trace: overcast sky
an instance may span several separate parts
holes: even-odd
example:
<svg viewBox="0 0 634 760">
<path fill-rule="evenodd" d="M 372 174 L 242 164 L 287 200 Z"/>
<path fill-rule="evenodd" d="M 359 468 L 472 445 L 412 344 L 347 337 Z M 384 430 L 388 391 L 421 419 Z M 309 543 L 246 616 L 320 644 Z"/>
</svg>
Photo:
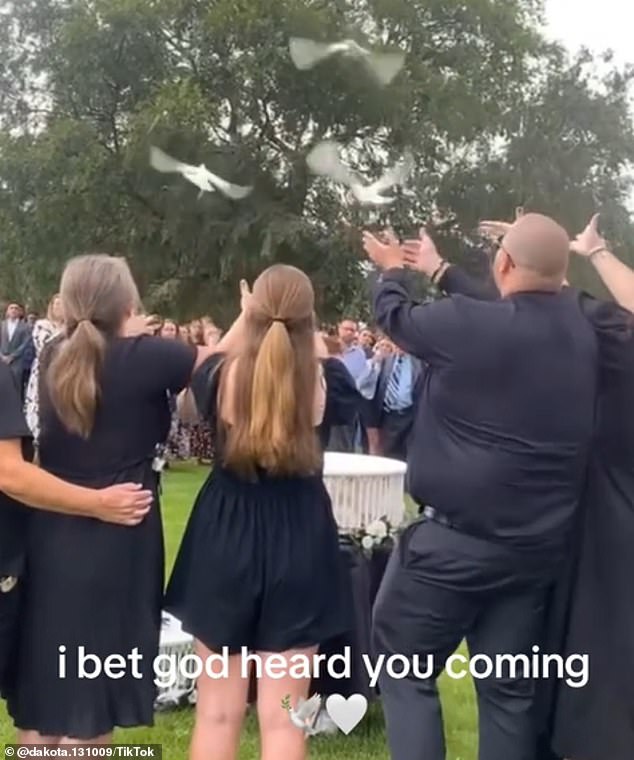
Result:
<svg viewBox="0 0 634 760">
<path fill-rule="evenodd" d="M 582 46 L 588 47 L 597 54 L 611 48 L 615 55 L 615 61 L 619 64 L 634 64 L 634 45 L 631 31 L 634 18 L 634 8 L 627 9 L 632 0 L 545 0 L 549 34 L 560 40 L 573 51 Z M 634 214 L 634 192 L 628 205 Z"/>
<path fill-rule="evenodd" d="M 588 47 L 597 53 L 612 48 L 619 63 L 634 63 L 634 44 L 632 40 L 632 27 L 634 20 L 634 10 L 631 6 L 631 0 L 565 0 L 545 0 L 550 35 L 559 39 L 570 49 L 575 50 L 582 46 Z"/>
</svg>

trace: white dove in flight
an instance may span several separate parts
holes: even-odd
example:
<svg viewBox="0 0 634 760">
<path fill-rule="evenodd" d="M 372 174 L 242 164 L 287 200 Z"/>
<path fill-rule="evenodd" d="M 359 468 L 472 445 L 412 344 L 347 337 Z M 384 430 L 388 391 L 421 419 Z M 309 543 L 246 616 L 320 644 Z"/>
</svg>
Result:
<svg viewBox="0 0 634 760">
<path fill-rule="evenodd" d="M 403 158 L 395 165 L 386 171 L 380 179 L 371 184 L 365 184 L 360 177 L 345 166 L 340 157 L 341 147 L 338 143 L 331 141 L 325 141 L 318 144 L 309 154 L 307 158 L 307 163 L 310 169 L 316 174 L 328 177 L 337 183 L 348 186 L 354 196 L 363 205 L 384 205 L 392 203 L 397 199 L 380 194 L 384 191 L 394 187 L 402 187 L 412 173 L 414 166 L 414 158 L 411 152 L 406 152 Z"/>
<path fill-rule="evenodd" d="M 155 146 L 150 147 L 150 164 L 156 170 L 163 173 L 179 173 L 189 181 L 200 189 L 199 199 L 205 192 L 214 192 L 218 190 L 226 196 L 234 200 L 241 200 L 248 196 L 253 190 L 253 186 L 241 186 L 230 183 L 209 171 L 204 164 L 196 166 L 183 163 L 171 157 Z"/>
<path fill-rule="evenodd" d="M 295 726 L 303 730 L 308 737 L 322 733 L 334 733 L 338 730 L 336 725 L 325 712 L 321 711 L 322 698 L 319 694 L 315 694 L 311 698 L 307 700 L 300 698 L 297 705 L 297 709 L 290 708 L 288 709 L 291 721 Z"/>
<path fill-rule="evenodd" d="M 349 58 L 355 58 L 364 62 L 368 69 L 382 86 L 390 84 L 402 68 L 405 62 L 405 54 L 401 52 L 378 53 L 367 49 L 358 44 L 355 40 L 349 39 L 334 43 L 324 43 L 305 38 L 291 37 L 289 45 L 289 51 L 293 62 L 298 70 L 309 70 L 332 55 L 341 54 Z"/>
</svg>

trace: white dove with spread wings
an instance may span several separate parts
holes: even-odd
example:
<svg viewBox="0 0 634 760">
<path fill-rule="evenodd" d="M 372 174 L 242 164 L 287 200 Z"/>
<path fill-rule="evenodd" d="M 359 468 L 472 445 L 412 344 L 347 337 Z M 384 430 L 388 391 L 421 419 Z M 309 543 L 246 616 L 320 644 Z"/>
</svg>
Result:
<svg viewBox="0 0 634 760">
<path fill-rule="evenodd" d="M 363 47 L 354 40 L 348 39 L 334 43 L 324 43 L 305 38 L 294 37 L 290 39 L 289 48 L 291 58 L 297 69 L 302 70 L 310 69 L 333 55 L 341 54 L 347 57 L 363 61 L 369 71 L 383 87 L 390 84 L 403 67 L 405 60 L 405 54 L 401 52 L 383 53 L 374 52 Z"/>
<path fill-rule="evenodd" d="M 293 709 L 287 702 L 283 702 L 283 707 L 288 710 L 291 721 L 295 726 L 303 730 L 307 736 L 311 736 L 325 733 L 329 734 L 338 732 L 336 724 L 331 720 L 326 712 L 322 710 L 322 698 L 318 693 L 306 700 L 301 697 L 298 701 L 297 708 Z"/>
<path fill-rule="evenodd" d="M 337 142 L 325 141 L 318 144 L 309 154 L 307 158 L 307 163 L 310 169 L 316 174 L 328 177 L 337 183 L 349 187 L 355 198 L 364 205 L 384 205 L 392 203 L 397 199 L 381 194 L 386 190 L 395 187 L 403 187 L 414 169 L 414 156 L 408 151 L 398 163 L 386 171 L 380 179 L 371 184 L 365 184 L 360 177 L 345 166 L 340 157 L 341 147 Z"/>
<path fill-rule="evenodd" d="M 218 190 L 226 196 L 234 200 L 241 200 L 248 196 L 253 190 L 253 186 L 241 186 L 230 183 L 209 171 L 203 163 L 198 166 L 186 164 L 173 158 L 157 147 L 153 146 L 150 149 L 150 164 L 156 170 L 163 173 L 179 173 L 201 190 L 199 197 L 205 192 L 214 192 Z"/>
</svg>

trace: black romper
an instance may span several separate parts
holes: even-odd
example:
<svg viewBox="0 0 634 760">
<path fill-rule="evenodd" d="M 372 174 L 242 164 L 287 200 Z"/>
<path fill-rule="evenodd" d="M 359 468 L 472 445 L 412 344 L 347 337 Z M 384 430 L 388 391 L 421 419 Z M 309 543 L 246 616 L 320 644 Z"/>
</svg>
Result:
<svg viewBox="0 0 634 760">
<path fill-rule="evenodd" d="M 218 452 L 218 463 L 203 486 L 192 511 L 167 590 L 166 609 L 182 621 L 184 629 L 212 650 L 240 653 L 242 646 L 252 651 L 279 652 L 318 645 L 345 632 L 350 626 L 346 588 L 348 581 L 338 547 L 338 533 L 329 496 L 320 474 L 312 477 L 272 477 L 261 471 L 256 482 L 247 482 L 221 466 L 222 451 Z M 349 425 L 359 411 L 360 397 L 343 364 L 335 358 L 322 362 L 328 393 L 323 422 L 318 431 L 323 447 L 333 425 Z M 193 389 L 199 409 L 216 433 L 217 399 L 221 354 L 210 358 L 194 376 Z"/>
</svg>

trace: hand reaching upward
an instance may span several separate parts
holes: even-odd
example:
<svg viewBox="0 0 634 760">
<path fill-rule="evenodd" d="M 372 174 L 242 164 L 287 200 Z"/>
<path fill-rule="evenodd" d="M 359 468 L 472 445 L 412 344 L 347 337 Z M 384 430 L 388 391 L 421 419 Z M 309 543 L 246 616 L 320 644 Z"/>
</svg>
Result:
<svg viewBox="0 0 634 760">
<path fill-rule="evenodd" d="M 513 225 L 513 223 L 498 221 L 486 220 L 480 222 L 478 228 L 479 234 L 486 238 L 497 241 L 506 234 Z M 515 222 L 524 215 L 524 208 L 520 206 L 516 208 L 515 213 Z"/>
<path fill-rule="evenodd" d="M 599 233 L 598 227 L 600 215 L 595 214 L 586 227 L 571 243 L 570 247 L 572 251 L 582 256 L 588 257 L 594 252 L 607 248 L 605 239 Z"/>
<path fill-rule="evenodd" d="M 385 270 L 393 268 L 403 268 L 404 262 L 404 256 L 398 240 L 392 230 L 387 230 L 376 236 L 367 231 L 363 231 L 363 247 L 368 256 L 375 265 L 380 268 Z"/>
<path fill-rule="evenodd" d="M 430 277 L 434 274 L 442 264 L 443 260 L 439 253 L 433 240 L 427 233 L 426 228 L 421 228 L 418 240 L 407 240 L 403 245 L 404 258 L 406 266 L 410 268 L 421 272 Z"/>
<path fill-rule="evenodd" d="M 241 308 L 242 312 L 248 311 L 247 310 L 252 298 L 252 295 L 248 284 L 246 280 L 242 279 L 240 282 Z"/>
</svg>

